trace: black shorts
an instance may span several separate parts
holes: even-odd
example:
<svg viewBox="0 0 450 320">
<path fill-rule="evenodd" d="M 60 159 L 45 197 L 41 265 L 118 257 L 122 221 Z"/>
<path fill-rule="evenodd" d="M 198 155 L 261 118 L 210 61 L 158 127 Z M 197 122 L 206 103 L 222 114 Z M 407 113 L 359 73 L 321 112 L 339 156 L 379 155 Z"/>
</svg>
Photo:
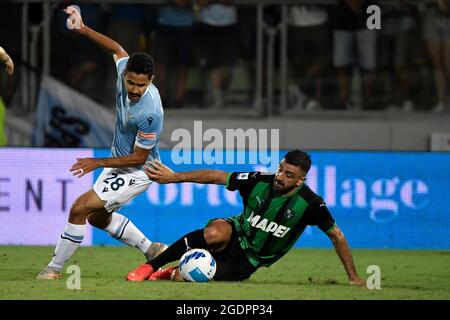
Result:
<svg viewBox="0 0 450 320">
<path fill-rule="evenodd" d="M 232 227 L 232 234 L 229 242 L 225 249 L 217 253 L 212 253 L 212 254 L 216 261 L 217 265 L 216 273 L 213 280 L 220 281 L 241 281 L 250 277 L 257 269 L 249 261 L 244 250 L 241 247 L 239 243 L 236 230 L 232 222 L 226 220 Z"/>
</svg>

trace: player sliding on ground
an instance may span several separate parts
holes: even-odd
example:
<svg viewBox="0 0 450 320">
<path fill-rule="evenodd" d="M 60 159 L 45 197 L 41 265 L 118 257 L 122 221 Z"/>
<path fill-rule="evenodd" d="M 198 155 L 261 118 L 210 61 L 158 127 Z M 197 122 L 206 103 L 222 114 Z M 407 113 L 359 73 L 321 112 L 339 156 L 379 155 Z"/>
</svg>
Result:
<svg viewBox="0 0 450 320">
<path fill-rule="evenodd" d="M 84 25 L 79 11 L 70 5 L 65 11 L 69 16 L 67 24 L 70 29 L 91 40 L 109 53 L 115 61 L 118 77 L 116 88 L 116 123 L 110 158 L 79 158 L 70 170 L 76 176 L 81 177 L 99 167 L 104 167 L 93 188 L 79 197 L 72 206 L 67 223 L 55 249 L 52 261 L 38 274 L 37 279 L 56 279 L 61 277 L 61 271 L 65 263 L 74 253 L 84 238 L 86 219 L 92 225 L 107 232 L 112 237 L 140 250 L 149 259 L 154 257 L 167 247 L 163 244 L 152 242 L 127 218 L 116 211 L 124 204 L 146 190 L 152 182 L 144 172 L 143 164 L 160 157 L 158 144 L 163 125 L 164 116 L 158 89 L 153 85 L 154 73 L 154 62 L 152 57 L 144 53 L 135 53 L 130 56 L 118 43 Z"/>
<path fill-rule="evenodd" d="M 242 214 L 229 218 L 211 220 L 204 229 L 200 229 L 187 234 L 179 239 L 157 257 L 149 260 L 129 273 L 125 278 L 130 281 L 156 280 L 163 279 L 182 280 L 176 267 L 160 269 L 165 264 L 178 260 L 188 249 L 199 248 L 210 250 L 217 263 L 217 268 L 214 280 L 237 281 L 247 279 L 260 267 L 268 267 L 285 255 L 292 247 L 308 225 L 317 226 L 330 238 L 346 270 L 350 284 L 365 285 L 365 281 L 359 277 L 355 268 L 351 252 L 345 237 L 328 210 L 324 201 L 305 184 L 306 175 L 311 166 L 310 157 L 304 151 L 294 150 L 287 153 L 281 162 L 275 174 L 256 172 L 228 173 L 217 170 L 202 170 L 187 172 L 174 172 L 158 161 L 153 161 L 146 168 L 146 172 L 150 179 L 159 183 L 176 183 L 187 182 L 221 184 L 231 191 L 239 191 L 243 199 L 244 210 Z"/>
</svg>

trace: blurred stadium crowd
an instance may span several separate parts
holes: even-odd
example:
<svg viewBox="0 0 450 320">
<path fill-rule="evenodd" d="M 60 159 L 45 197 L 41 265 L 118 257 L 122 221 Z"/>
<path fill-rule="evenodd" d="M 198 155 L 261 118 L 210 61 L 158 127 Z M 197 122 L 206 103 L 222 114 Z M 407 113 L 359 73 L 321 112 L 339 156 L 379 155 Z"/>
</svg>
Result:
<svg viewBox="0 0 450 320">
<path fill-rule="evenodd" d="M 288 5 L 287 23 L 288 29 L 287 45 L 288 79 L 286 86 L 288 109 L 305 111 L 328 110 L 368 110 L 446 112 L 448 107 L 447 91 L 450 72 L 450 19 L 449 0 L 401 0 L 383 1 L 361 0 L 326 1 L 286 1 Z M 51 7 L 51 75 L 106 106 L 114 107 L 115 70 L 109 57 L 94 45 L 66 28 L 66 14 L 61 10 L 69 4 L 79 4 L 86 25 L 113 38 L 130 53 L 137 50 L 147 52 L 154 56 L 157 65 L 156 84 L 160 91 L 165 108 L 200 108 L 220 110 L 234 106 L 249 108 L 263 102 L 267 94 L 266 81 L 262 82 L 262 100 L 255 99 L 257 40 L 257 12 L 252 1 L 172 0 L 149 3 L 82 2 L 55 0 Z M 21 12 L 20 1 L 12 3 L 0 3 L 0 43 L 21 63 Z M 281 2 L 266 2 L 263 13 L 264 25 L 276 31 L 282 21 Z M 11 79 L 1 75 L 0 94 L 8 105 L 17 89 L 20 74 Z M 374 3 L 381 7 L 381 30 L 368 30 L 366 23 L 368 16 L 365 9 Z M 28 11 L 30 24 L 39 25 L 42 21 L 42 3 L 32 1 Z M 272 56 L 275 70 L 280 67 L 280 50 L 275 49 Z M 267 55 L 269 50 L 264 50 L 262 79 L 266 79 Z M 273 38 L 273 45 L 278 49 L 280 37 L 279 31 Z M 274 84 L 276 95 L 281 85 L 276 78 Z M 38 67 L 44 57 L 38 55 Z M 263 37 L 268 38 L 270 33 L 264 32 Z"/>
</svg>

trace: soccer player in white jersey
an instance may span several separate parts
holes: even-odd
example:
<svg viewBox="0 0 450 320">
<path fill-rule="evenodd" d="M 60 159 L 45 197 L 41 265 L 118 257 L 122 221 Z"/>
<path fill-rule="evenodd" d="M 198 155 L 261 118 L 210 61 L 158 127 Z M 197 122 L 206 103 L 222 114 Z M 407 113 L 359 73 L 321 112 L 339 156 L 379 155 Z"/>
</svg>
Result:
<svg viewBox="0 0 450 320">
<path fill-rule="evenodd" d="M 154 257 L 168 247 L 161 243 L 152 242 L 128 219 L 115 211 L 128 201 L 146 190 L 151 182 L 144 172 L 142 165 L 148 161 L 159 159 L 158 141 L 162 130 L 164 116 L 159 92 L 152 82 L 154 78 L 154 63 L 152 57 L 144 53 L 135 53 L 130 56 L 118 43 L 84 25 L 79 11 L 71 5 L 64 10 L 69 16 L 67 23 L 68 28 L 91 40 L 112 55 L 116 64 L 118 75 L 116 94 L 116 123 L 110 158 L 79 158 L 70 170 L 75 176 L 80 177 L 100 167 L 105 167 L 92 188 L 77 199 L 71 208 L 68 221 L 56 246 L 52 260 L 38 275 L 37 279 L 56 279 L 61 277 L 61 271 L 65 262 L 72 256 L 82 241 L 85 233 L 86 220 L 92 225 L 103 230 L 116 239 L 138 249 L 148 257 Z"/>
</svg>

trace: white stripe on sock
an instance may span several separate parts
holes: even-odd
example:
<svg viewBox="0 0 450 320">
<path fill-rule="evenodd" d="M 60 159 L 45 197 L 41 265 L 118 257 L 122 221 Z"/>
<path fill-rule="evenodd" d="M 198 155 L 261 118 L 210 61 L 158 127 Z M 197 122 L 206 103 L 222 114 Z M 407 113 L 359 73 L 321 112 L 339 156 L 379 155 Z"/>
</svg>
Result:
<svg viewBox="0 0 450 320">
<path fill-rule="evenodd" d="M 48 266 L 56 269 L 60 271 L 63 267 L 65 262 L 72 256 L 80 244 L 84 237 L 86 226 L 85 224 L 81 225 L 72 224 L 67 222 L 63 233 L 57 243 L 52 260 Z"/>
<path fill-rule="evenodd" d="M 118 240 L 130 246 L 138 248 L 141 252 L 145 254 L 149 248 L 152 242 L 134 225 L 132 221 L 128 219 L 124 216 L 116 212 L 113 212 L 111 218 L 111 223 L 104 229 L 108 234 L 117 239 L 119 236 L 120 238 Z"/>
</svg>

